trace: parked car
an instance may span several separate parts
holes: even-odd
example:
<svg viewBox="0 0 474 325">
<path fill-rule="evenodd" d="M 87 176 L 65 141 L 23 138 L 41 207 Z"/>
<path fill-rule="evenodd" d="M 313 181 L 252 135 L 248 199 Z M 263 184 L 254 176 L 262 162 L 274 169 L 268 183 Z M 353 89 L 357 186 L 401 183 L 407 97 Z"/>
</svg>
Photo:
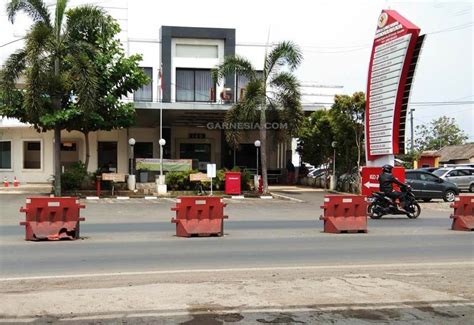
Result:
<svg viewBox="0 0 474 325">
<path fill-rule="evenodd" d="M 406 177 L 406 183 L 412 187 L 412 190 L 416 198 L 428 202 L 432 199 L 442 199 L 447 202 L 453 202 L 456 195 L 458 195 L 460 191 L 456 184 L 445 180 L 429 172 L 421 170 L 407 170 L 405 175 Z"/>
<path fill-rule="evenodd" d="M 436 170 L 433 174 L 445 180 L 456 184 L 461 191 L 467 191 L 474 192 L 474 168 L 466 167 L 452 167 L 450 168 L 443 168 Z"/>
<path fill-rule="evenodd" d="M 438 167 L 421 167 L 423 168 L 419 168 L 418 170 L 425 171 L 432 173 L 438 169 L 440 168 Z"/>
</svg>

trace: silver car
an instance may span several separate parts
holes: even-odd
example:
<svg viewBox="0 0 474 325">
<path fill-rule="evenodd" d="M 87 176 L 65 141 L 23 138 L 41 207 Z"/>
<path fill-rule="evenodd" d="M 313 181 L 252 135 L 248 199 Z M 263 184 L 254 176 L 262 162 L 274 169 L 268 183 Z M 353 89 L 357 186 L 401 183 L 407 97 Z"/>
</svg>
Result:
<svg viewBox="0 0 474 325">
<path fill-rule="evenodd" d="M 456 184 L 461 191 L 465 191 L 469 190 L 470 192 L 474 192 L 474 168 L 464 167 L 450 167 L 448 168 L 441 168 L 433 172 L 433 174 L 445 180 Z"/>
</svg>

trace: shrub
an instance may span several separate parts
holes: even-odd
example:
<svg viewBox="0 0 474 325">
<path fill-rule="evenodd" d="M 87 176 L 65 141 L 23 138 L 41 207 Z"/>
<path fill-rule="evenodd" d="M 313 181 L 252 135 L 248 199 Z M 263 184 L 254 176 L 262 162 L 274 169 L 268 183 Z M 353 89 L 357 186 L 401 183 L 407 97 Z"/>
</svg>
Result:
<svg viewBox="0 0 474 325">
<path fill-rule="evenodd" d="M 88 175 L 85 165 L 81 162 L 76 162 L 61 175 L 61 184 L 63 189 L 67 191 L 70 190 L 79 190 L 86 179 Z"/>
</svg>

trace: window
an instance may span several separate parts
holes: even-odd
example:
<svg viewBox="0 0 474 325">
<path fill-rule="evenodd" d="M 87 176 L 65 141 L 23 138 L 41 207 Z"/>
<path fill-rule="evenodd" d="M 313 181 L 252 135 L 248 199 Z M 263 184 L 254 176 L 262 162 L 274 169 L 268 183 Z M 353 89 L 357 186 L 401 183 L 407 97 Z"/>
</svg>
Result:
<svg viewBox="0 0 474 325">
<path fill-rule="evenodd" d="M 41 141 L 37 140 L 35 141 L 24 141 L 23 144 L 23 168 L 26 169 L 41 169 Z"/>
<path fill-rule="evenodd" d="M 437 177 L 429 174 L 421 173 L 420 175 L 420 179 L 423 181 L 435 182 L 439 179 Z"/>
<path fill-rule="evenodd" d="M 215 94 L 215 84 L 213 84 L 210 70 L 198 69 L 176 69 L 176 102 L 205 102 L 214 101 L 212 94 Z"/>
<path fill-rule="evenodd" d="M 409 180 L 419 180 L 420 176 L 419 178 L 419 173 L 406 173 L 406 179 Z"/>
<path fill-rule="evenodd" d="M 246 76 L 238 75 L 237 74 L 236 93 L 236 97 L 238 101 L 242 99 L 245 92 L 245 88 L 247 85 L 249 81 L 249 80 Z M 257 78 L 263 78 L 263 71 L 257 71 Z"/>
<path fill-rule="evenodd" d="M 181 44 L 176 44 L 176 57 L 193 58 L 218 58 L 218 45 L 203 45 Z"/>
<path fill-rule="evenodd" d="M 145 85 L 139 89 L 134 92 L 134 101 L 151 102 L 153 98 L 152 89 L 152 68 L 150 67 L 144 67 L 146 68 L 142 68 L 144 72 L 149 78 L 149 83 Z"/>
<path fill-rule="evenodd" d="M 199 161 L 210 162 L 211 160 L 211 144 L 187 143 L 180 143 L 180 159 L 198 159 Z"/>
<path fill-rule="evenodd" d="M 136 142 L 134 146 L 134 157 L 137 158 L 153 158 L 153 143 L 151 142 Z"/>
<path fill-rule="evenodd" d="M 10 169 L 12 168 L 11 163 L 11 141 L 0 141 L 0 169 Z"/>
</svg>

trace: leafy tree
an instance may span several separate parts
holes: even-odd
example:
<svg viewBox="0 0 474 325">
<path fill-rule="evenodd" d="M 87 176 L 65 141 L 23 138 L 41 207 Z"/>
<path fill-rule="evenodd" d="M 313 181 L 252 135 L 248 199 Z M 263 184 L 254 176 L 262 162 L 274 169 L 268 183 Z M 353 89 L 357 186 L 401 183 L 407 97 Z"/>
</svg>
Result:
<svg viewBox="0 0 474 325">
<path fill-rule="evenodd" d="M 305 118 L 299 133 L 299 139 L 305 143 L 301 154 L 302 156 L 302 160 L 316 166 L 327 163 L 331 159 L 333 152 L 331 145 L 334 138 L 331 120 L 330 117 L 329 112 L 324 110 L 314 111 L 308 118 Z"/>
<path fill-rule="evenodd" d="M 97 94 L 95 105 L 91 107 L 81 105 L 81 103 L 71 103 L 71 109 L 76 109 L 77 113 L 69 122 L 66 128 L 70 130 L 76 130 L 82 132 L 85 138 L 85 150 L 86 154 L 85 167 L 88 168 L 90 154 L 89 133 L 98 130 L 111 130 L 117 128 L 123 128 L 131 126 L 135 120 L 135 111 L 133 103 L 126 103 L 121 100 L 122 97 L 148 83 L 148 78 L 138 64 L 142 58 L 139 54 L 126 57 L 118 39 L 114 38 L 120 31 L 120 26 L 113 18 L 102 11 L 92 7 L 70 9 L 67 14 L 69 25 L 73 25 L 71 36 L 72 40 L 89 44 L 95 49 L 89 53 L 89 58 L 97 75 Z M 82 19 L 85 9 L 90 12 L 90 20 Z M 94 19 L 94 15 L 101 15 L 103 19 Z M 97 25 L 97 21 L 102 22 Z"/>
<path fill-rule="evenodd" d="M 355 92 L 352 96 L 344 95 L 336 95 L 330 112 L 334 123 L 335 137 L 338 144 L 345 144 L 345 150 L 348 154 L 346 157 L 347 164 L 352 165 L 353 158 L 352 160 L 349 152 L 355 151 L 350 146 L 355 144 L 356 158 L 356 166 L 359 169 L 364 151 L 362 144 L 364 136 L 365 95 L 363 92 Z"/>
<path fill-rule="evenodd" d="M 259 120 L 260 128 L 261 154 L 261 162 L 264 194 L 268 192 L 267 168 L 267 131 L 265 127 L 268 120 L 286 121 L 288 128 L 285 130 L 281 130 L 278 136 L 289 135 L 295 135 L 302 121 L 303 116 L 301 108 L 299 83 L 292 72 L 301 64 L 302 56 L 300 49 L 291 42 L 281 42 L 271 49 L 269 53 L 265 53 L 263 75 L 259 75 L 248 59 L 238 56 L 230 56 L 225 58 L 224 62 L 213 71 L 213 78 L 215 82 L 236 74 L 246 77 L 249 81 L 246 87 L 244 97 L 229 110 L 226 117 L 226 121 L 234 122 L 246 122 Z M 233 146 L 238 143 L 241 130 L 229 130 L 226 136 L 229 143 Z"/>
<path fill-rule="evenodd" d="M 77 115 L 77 111 L 71 103 L 73 100 L 82 107 L 90 109 L 96 104 L 98 78 L 93 66 L 88 58 L 92 50 L 90 44 L 75 41 L 71 36 L 78 31 L 74 30 L 79 24 L 70 24 L 64 20 L 68 0 L 57 0 L 54 19 L 53 21 L 44 0 L 12 0 L 7 5 L 7 12 L 9 20 L 13 23 L 16 16 L 19 12 L 24 12 L 33 20 L 33 24 L 25 38 L 25 46 L 13 54 L 6 60 L 4 68 L 0 75 L 0 85 L 4 98 L 1 115 L 17 118 L 23 122 L 30 123 L 39 131 L 54 130 L 54 162 L 55 192 L 56 196 L 61 196 L 61 173 L 60 158 L 61 130 L 65 128 L 69 120 Z M 80 7 L 76 10 L 83 10 L 77 18 L 90 22 L 93 18 L 100 27 L 103 16 L 99 14 L 93 14 L 99 9 Z M 15 83 L 21 75 L 26 79 L 26 86 L 24 91 L 17 90 Z M 21 106 L 17 99 L 21 98 Z"/>
<path fill-rule="evenodd" d="M 456 125 L 454 118 L 450 118 L 445 116 L 440 117 L 440 118 L 432 120 L 429 125 L 420 125 L 416 127 L 416 132 L 415 147 L 420 152 L 427 150 L 438 150 L 445 146 L 452 145 L 459 145 L 464 143 L 469 137 Z"/>
</svg>

